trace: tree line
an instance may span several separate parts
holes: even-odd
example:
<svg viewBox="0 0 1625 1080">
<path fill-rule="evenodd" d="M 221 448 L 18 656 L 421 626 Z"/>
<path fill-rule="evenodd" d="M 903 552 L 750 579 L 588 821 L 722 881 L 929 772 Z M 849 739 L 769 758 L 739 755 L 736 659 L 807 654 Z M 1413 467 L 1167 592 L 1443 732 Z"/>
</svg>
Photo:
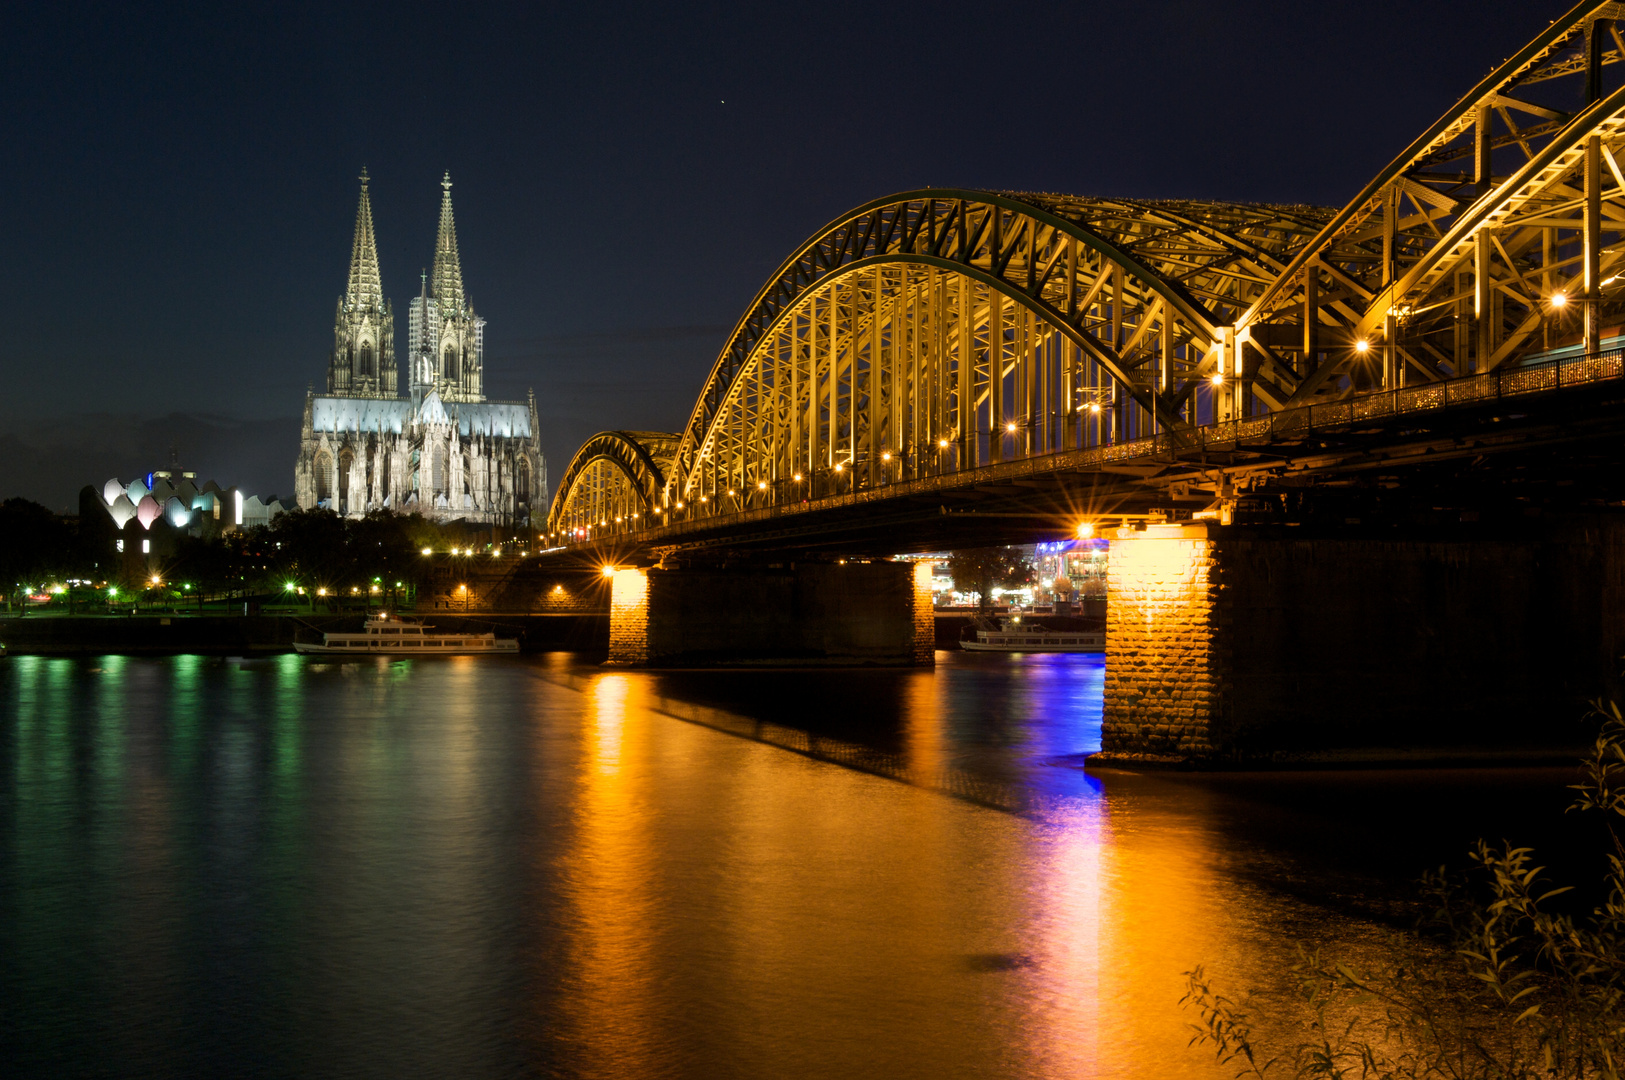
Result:
<svg viewBox="0 0 1625 1080">
<path fill-rule="evenodd" d="M 331 510 L 294 510 L 277 515 L 268 525 L 211 536 L 173 535 L 151 558 L 118 550 L 119 535 L 109 524 L 58 515 L 36 503 L 15 497 L 0 504 L 0 584 L 14 603 L 25 590 L 36 590 L 75 580 L 109 586 L 125 598 L 157 592 L 178 600 L 208 597 L 307 599 L 322 594 L 335 597 L 371 592 L 374 586 L 394 599 L 410 594 L 429 577 L 434 560 L 423 556 L 422 551 L 489 550 L 495 545 L 518 546 L 535 542 L 531 533 L 506 529 L 496 536 L 490 526 L 433 523 L 420 515 L 378 510 L 359 518 L 346 518 Z"/>
</svg>

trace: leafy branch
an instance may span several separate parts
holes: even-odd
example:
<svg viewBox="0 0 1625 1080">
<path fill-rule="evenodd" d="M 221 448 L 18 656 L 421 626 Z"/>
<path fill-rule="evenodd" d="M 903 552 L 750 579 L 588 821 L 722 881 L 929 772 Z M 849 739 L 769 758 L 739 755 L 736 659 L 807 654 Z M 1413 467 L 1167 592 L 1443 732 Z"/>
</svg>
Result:
<svg viewBox="0 0 1625 1080">
<path fill-rule="evenodd" d="M 1254 993 L 1239 1001 L 1216 991 L 1202 966 L 1189 971 L 1183 1005 L 1198 1012 L 1191 1044 L 1213 1047 L 1219 1063 L 1236 1067 L 1239 1077 L 1291 1076 L 1297 1080 L 1533 1080 L 1541 1078 L 1620 1080 L 1625 1061 L 1625 855 L 1618 836 L 1618 819 L 1625 816 L 1625 718 L 1617 704 L 1598 702 L 1591 716 L 1601 721 L 1596 739 L 1584 758 L 1572 810 L 1605 813 L 1612 850 L 1604 853 L 1606 899 L 1583 920 L 1550 909 L 1550 902 L 1572 888 L 1551 885 L 1531 848 L 1480 841 L 1469 855 L 1473 867 L 1467 880 L 1437 870 L 1423 877 L 1423 891 L 1433 904 L 1419 934 L 1391 947 L 1380 963 L 1367 971 L 1301 947 L 1289 975 L 1297 1038 L 1279 1049 L 1264 1045 L 1253 1020 Z"/>
</svg>

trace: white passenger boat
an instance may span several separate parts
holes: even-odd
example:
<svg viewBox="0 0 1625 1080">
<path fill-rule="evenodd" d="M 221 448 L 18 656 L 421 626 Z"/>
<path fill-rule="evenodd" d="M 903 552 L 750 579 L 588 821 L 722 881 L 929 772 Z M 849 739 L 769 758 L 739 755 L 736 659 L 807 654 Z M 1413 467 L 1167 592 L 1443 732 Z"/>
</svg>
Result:
<svg viewBox="0 0 1625 1080">
<path fill-rule="evenodd" d="M 961 640 L 960 644 L 966 651 L 1017 652 L 1101 653 L 1105 651 L 1106 637 L 1104 631 L 1052 630 L 1035 623 L 1022 623 L 1019 616 L 1001 618 L 997 627 L 985 619 L 977 619 L 975 638 Z"/>
<path fill-rule="evenodd" d="M 517 639 L 498 639 L 495 634 L 434 630 L 420 623 L 383 613 L 367 618 L 361 633 L 324 633 L 322 644 L 295 642 L 295 649 L 299 654 L 424 656 L 498 653 L 518 653 Z"/>
</svg>

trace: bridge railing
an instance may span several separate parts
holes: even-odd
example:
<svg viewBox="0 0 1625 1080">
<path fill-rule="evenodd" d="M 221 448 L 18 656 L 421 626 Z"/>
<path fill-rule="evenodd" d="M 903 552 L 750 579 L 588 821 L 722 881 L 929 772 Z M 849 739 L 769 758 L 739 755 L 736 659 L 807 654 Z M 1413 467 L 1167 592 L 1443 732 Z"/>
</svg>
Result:
<svg viewBox="0 0 1625 1080">
<path fill-rule="evenodd" d="M 1625 378 L 1625 347 L 1547 360 L 1479 375 L 1367 394 L 1332 403 L 1309 405 L 1264 415 L 1171 432 L 1132 441 L 1034 456 L 933 477 L 895 482 L 842 495 L 828 496 L 805 502 L 782 503 L 674 522 L 635 534 L 656 541 L 711 530 L 724 523 L 738 525 L 795 517 L 809 512 L 1012 479 L 1203 450 L 1222 450 L 1301 438 L 1312 431 L 1351 427 L 1382 419 L 1510 399 Z"/>
</svg>

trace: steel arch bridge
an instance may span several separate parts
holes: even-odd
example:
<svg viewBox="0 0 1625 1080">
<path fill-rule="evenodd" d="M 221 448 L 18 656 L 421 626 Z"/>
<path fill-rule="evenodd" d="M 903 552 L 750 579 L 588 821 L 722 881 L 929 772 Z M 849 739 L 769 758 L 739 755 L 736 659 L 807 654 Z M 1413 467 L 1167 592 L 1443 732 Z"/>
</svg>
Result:
<svg viewBox="0 0 1625 1080">
<path fill-rule="evenodd" d="M 865 204 L 825 226 L 789 256 L 752 301 L 708 374 L 686 426 L 660 443 L 665 455 L 640 465 L 607 433 L 587 442 L 560 483 L 548 531 L 577 540 L 634 532 L 656 539 L 681 523 L 947 483 L 1019 460 L 1089 461 L 1168 452 L 1291 417 L 1309 426 L 1318 417 L 1447 405 L 1503 384 L 1503 374 L 1575 355 L 1599 376 L 1616 377 L 1619 364 L 1593 360 L 1625 319 L 1625 169 L 1623 4 L 1581 2 L 1483 80 L 1395 158 L 1342 209 L 939 189 L 907 192 Z"/>
<path fill-rule="evenodd" d="M 561 489 L 568 489 L 572 496 L 554 501 L 548 521 L 548 530 L 568 536 L 582 536 L 609 528 L 636 528 L 661 502 L 667 475 L 679 437 L 670 433 L 630 431 L 605 431 L 592 436 L 575 455 L 561 480 Z"/>
</svg>

